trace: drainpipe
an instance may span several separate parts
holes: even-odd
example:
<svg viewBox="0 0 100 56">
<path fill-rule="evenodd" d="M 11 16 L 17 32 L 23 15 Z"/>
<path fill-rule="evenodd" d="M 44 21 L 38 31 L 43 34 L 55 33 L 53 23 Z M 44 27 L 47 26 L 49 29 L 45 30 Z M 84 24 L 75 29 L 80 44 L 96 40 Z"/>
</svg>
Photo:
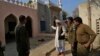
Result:
<svg viewBox="0 0 100 56">
<path fill-rule="evenodd" d="M 86 1 L 88 2 L 88 9 L 87 7 L 88 11 L 88 21 L 90 28 L 91 26 L 91 0 Z"/>
</svg>

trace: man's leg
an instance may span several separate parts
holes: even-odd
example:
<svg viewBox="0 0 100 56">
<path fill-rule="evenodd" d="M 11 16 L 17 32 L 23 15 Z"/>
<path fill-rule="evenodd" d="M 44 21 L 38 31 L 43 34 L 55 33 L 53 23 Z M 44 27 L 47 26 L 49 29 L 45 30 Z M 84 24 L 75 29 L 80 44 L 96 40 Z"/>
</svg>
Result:
<svg viewBox="0 0 100 56">
<path fill-rule="evenodd" d="M 65 40 L 60 40 L 60 51 L 62 56 L 65 56 Z"/>
<path fill-rule="evenodd" d="M 29 56 L 29 53 L 31 52 L 27 51 L 25 52 L 25 56 Z"/>
<path fill-rule="evenodd" d="M 0 56 L 4 56 L 4 48 L 1 48 L 0 46 Z"/>
<path fill-rule="evenodd" d="M 29 56 L 29 51 L 24 51 L 22 52 L 18 52 L 18 56 Z"/>
<path fill-rule="evenodd" d="M 0 51 L 0 56 L 4 56 L 4 55 L 3 51 Z"/>
<path fill-rule="evenodd" d="M 80 56 L 88 56 L 89 54 L 89 48 L 84 47 L 84 45 L 83 45 L 79 43 L 78 42 L 77 49 L 77 55 Z"/>
<path fill-rule="evenodd" d="M 59 56 L 61 55 L 59 47 L 56 47 L 56 55 Z"/>
<path fill-rule="evenodd" d="M 73 56 L 77 56 L 77 42 L 73 42 L 75 43 L 71 45 L 72 54 Z"/>
<path fill-rule="evenodd" d="M 18 56 L 23 56 L 23 53 L 20 51 L 18 51 Z"/>
</svg>

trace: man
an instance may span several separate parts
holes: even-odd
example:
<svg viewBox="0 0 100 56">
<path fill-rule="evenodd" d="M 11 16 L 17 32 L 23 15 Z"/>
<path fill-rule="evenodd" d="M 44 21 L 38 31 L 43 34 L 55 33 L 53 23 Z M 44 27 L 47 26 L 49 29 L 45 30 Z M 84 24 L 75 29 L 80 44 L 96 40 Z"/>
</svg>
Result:
<svg viewBox="0 0 100 56">
<path fill-rule="evenodd" d="M 66 23 L 67 27 L 67 31 L 68 29 L 67 35 L 68 33 L 68 41 L 71 45 L 71 51 L 73 56 L 77 56 L 76 52 L 77 54 L 76 49 L 77 51 L 77 42 L 75 38 L 75 32 L 74 28 L 75 30 L 73 22 L 73 17 L 68 17 L 67 20 L 67 25 Z"/>
<path fill-rule="evenodd" d="M 0 56 L 4 56 L 4 49 L 5 49 L 2 45 L 1 40 L 0 43 Z"/>
<path fill-rule="evenodd" d="M 25 30 L 25 25 L 26 21 L 25 16 L 21 15 L 19 18 L 19 22 L 20 22 L 18 26 L 17 26 L 15 30 L 16 34 L 15 33 L 16 37 L 16 42 L 17 46 L 18 56 L 29 56 L 29 48 L 30 50 L 29 40 L 26 29 Z"/>
<path fill-rule="evenodd" d="M 59 55 L 65 56 L 65 52 L 64 54 L 65 50 L 65 34 L 66 30 L 65 29 L 63 25 L 62 27 L 61 21 L 57 19 L 56 19 L 55 23 L 56 21 L 56 28 L 55 26 L 51 26 L 55 31 L 56 29 L 55 40 L 55 47 L 57 51 L 57 56 L 61 56 Z"/>
<path fill-rule="evenodd" d="M 76 17 L 75 19 L 74 17 L 74 24 L 75 24 L 77 28 L 76 33 L 77 47 L 77 56 L 88 56 L 89 54 L 90 46 L 93 42 L 96 36 L 95 32 L 87 25 L 82 23 L 82 19 L 80 17 Z"/>
</svg>

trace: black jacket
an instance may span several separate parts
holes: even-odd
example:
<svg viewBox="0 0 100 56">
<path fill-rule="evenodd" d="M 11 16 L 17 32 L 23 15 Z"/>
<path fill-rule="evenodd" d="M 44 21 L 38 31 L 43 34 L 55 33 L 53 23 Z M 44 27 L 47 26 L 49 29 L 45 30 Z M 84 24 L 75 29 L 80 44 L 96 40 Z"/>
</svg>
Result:
<svg viewBox="0 0 100 56">
<path fill-rule="evenodd" d="M 16 35 L 15 33 L 16 37 L 16 41 L 17 47 L 17 51 L 28 51 L 30 48 L 29 39 L 25 26 L 18 26 L 16 29 Z"/>
</svg>

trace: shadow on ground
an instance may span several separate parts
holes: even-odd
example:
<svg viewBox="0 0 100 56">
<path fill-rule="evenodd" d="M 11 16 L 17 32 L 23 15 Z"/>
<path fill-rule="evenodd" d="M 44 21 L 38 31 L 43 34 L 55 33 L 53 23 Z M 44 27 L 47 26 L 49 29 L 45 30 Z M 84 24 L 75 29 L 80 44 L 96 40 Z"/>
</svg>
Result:
<svg viewBox="0 0 100 56">
<path fill-rule="evenodd" d="M 71 50 L 67 50 L 66 52 L 65 50 L 65 54 L 70 54 L 71 52 Z"/>
</svg>

